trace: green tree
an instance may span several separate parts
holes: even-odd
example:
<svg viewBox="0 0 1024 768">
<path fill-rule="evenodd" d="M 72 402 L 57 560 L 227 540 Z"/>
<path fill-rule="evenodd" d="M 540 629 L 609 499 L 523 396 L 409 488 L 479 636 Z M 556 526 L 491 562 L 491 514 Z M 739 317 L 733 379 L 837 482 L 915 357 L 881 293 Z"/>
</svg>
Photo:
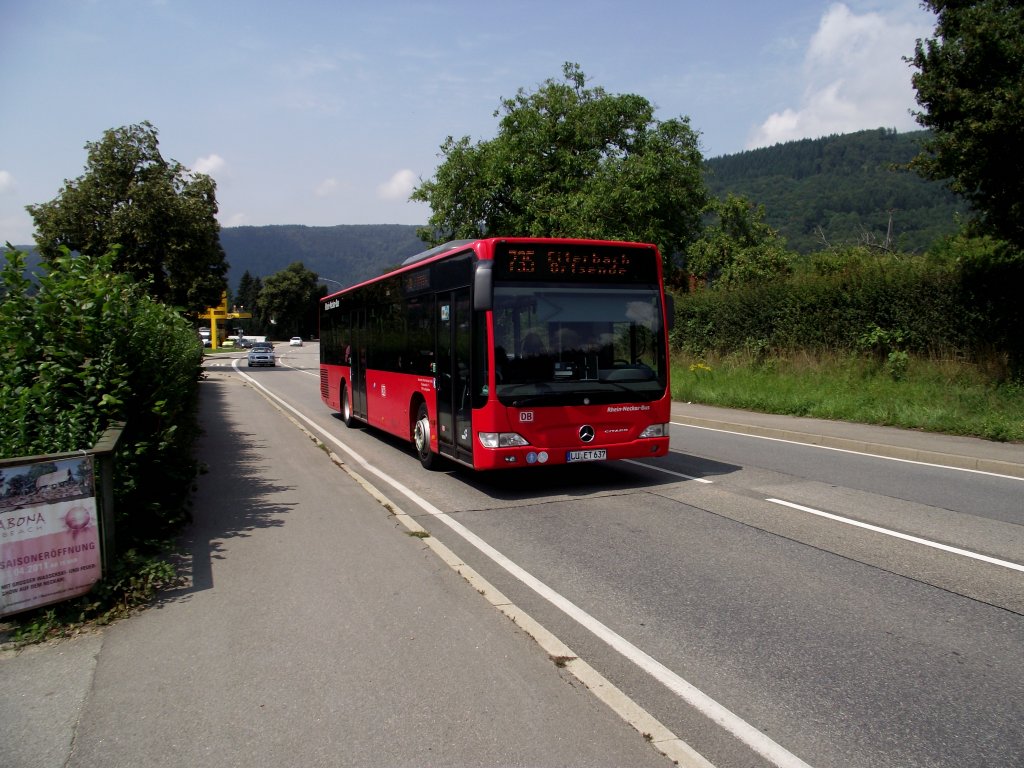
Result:
<svg viewBox="0 0 1024 768">
<path fill-rule="evenodd" d="M 210 176 L 191 172 L 178 162 L 164 160 L 159 151 L 157 130 L 149 122 L 106 131 L 100 142 L 87 142 L 88 160 L 84 175 L 66 183 L 54 201 L 26 207 L 36 223 L 36 241 L 44 258 L 55 259 L 62 246 L 79 253 L 102 254 L 119 244 L 115 267 L 147 285 L 151 295 L 162 302 L 192 310 L 218 304 L 226 285 L 227 265 L 219 237 L 220 229 L 217 219 L 216 184 Z"/>
<path fill-rule="evenodd" d="M 1019 133 L 1024 121 L 1024 6 L 1017 0 L 983 0 L 972 2 L 945 0 L 924 0 L 924 4 L 938 15 L 934 38 L 918 40 L 913 58 L 907 60 L 918 70 L 912 79 L 922 111 L 915 114 L 918 122 L 933 133 L 912 165 L 926 178 L 949 181 L 950 188 L 973 204 L 981 229 L 1024 248 L 1024 150 Z"/>
<path fill-rule="evenodd" d="M 698 138 L 685 117 L 661 121 L 653 119 L 653 106 L 643 97 L 631 94 L 613 95 L 599 87 L 589 88 L 578 64 L 565 63 L 561 82 L 549 79 L 533 94 L 520 89 L 515 97 L 504 100 L 494 116 L 502 114 L 496 139 L 472 143 L 468 136 L 457 140 L 449 136 L 440 148 L 444 157 L 433 178 L 419 184 L 411 199 L 429 203 L 433 212 L 421 237 L 434 244 L 454 237 L 501 236 L 572 236 L 652 242 L 659 246 L 671 266 L 672 255 L 681 254 L 700 230 L 700 213 L 706 200 Z"/>
<path fill-rule="evenodd" d="M 239 306 L 251 311 L 257 304 L 259 293 L 262 287 L 262 280 L 258 277 L 253 277 L 247 269 L 240 279 L 236 295 L 236 302 Z"/>
<path fill-rule="evenodd" d="M 262 280 L 258 277 L 253 277 L 247 269 L 240 279 L 236 295 L 235 303 L 240 309 L 252 313 L 253 319 L 241 321 L 250 333 L 255 333 L 258 326 L 259 308 L 259 295 L 262 288 Z"/>
<path fill-rule="evenodd" d="M 321 285 L 317 274 L 309 270 L 300 262 L 294 262 L 286 268 L 264 279 L 257 304 L 259 321 L 266 323 L 274 335 L 282 338 L 297 335 L 308 337 L 316 333 L 318 318 L 318 299 L 325 294 L 325 288 Z"/>
<path fill-rule="evenodd" d="M 725 200 L 714 200 L 707 209 L 718 221 L 706 228 L 701 238 L 691 245 L 687 253 L 687 267 L 690 273 L 717 287 L 729 288 L 790 275 L 792 271 L 792 255 L 786 248 L 784 240 L 764 222 L 764 206 L 753 206 L 744 198 L 729 194 Z"/>
</svg>

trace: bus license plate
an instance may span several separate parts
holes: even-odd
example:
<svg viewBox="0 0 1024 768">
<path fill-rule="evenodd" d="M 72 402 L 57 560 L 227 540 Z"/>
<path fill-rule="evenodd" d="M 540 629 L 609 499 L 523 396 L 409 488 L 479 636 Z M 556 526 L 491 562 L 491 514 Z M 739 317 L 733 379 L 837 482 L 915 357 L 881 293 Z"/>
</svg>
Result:
<svg viewBox="0 0 1024 768">
<path fill-rule="evenodd" d="M 607 460 L 607 451 L 604 449 L 593 449 L 591 450 L 586 450 L 568 451 L 566 457 L 566 462 L 593 461 Z"/>
</svg>

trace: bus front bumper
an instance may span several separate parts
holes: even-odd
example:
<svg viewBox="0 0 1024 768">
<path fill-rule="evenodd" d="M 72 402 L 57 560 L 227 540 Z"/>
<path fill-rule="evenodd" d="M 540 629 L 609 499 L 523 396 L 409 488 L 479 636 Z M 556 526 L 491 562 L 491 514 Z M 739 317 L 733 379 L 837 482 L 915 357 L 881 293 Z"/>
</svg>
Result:
<svg viewBox="0 0 1024 768">
<path fill-rule="evenodd" d="M 586 445 L 556 446 L 542 448 L 530 445 L 497 447 L 486 447 L 478 439 L 473 464 L 479 469 L 492 469 L 599 462 L 626 459 L 653 458 L 667 455 L 669 448 L 669 438 L 666 431 L 663 436 L 636 439 L 628 442 L 593 446 Z"/>
</svg>

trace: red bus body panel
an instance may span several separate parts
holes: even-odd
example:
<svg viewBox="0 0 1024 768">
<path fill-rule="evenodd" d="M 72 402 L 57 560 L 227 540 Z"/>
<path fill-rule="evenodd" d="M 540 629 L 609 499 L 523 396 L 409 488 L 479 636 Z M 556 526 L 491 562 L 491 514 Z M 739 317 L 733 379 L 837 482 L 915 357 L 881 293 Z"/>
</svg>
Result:
<svg viewBox="0 0 1024 768">
<path fill-rule="evenodd" d="M 473 467 L 483 470 L 550 464 L 565 464 L 570 451 L 603 449 L 607 451 L 606 460 L 665 456 L 669 449 L 669 437 L 639 438 L 640 432 L 650 424 L 669 423 L 671 400 L 667 395 L 661 400 L 645 403 L 527 408 L 508 407 L 491 398 L 485 407 L 473 411 L 473 432 L 516 432 L 530 442 L 529 446 L 509 448 L 486 448 L 475 440 L 473 448 Z M 368 370 L 367 375 L 367 424 L 403 439 L 410 439 L 413 416 L 410 407 L 417 394 L 427 403 L 432 425 L 432 448 L 437 449 L 436 403 L 431 378 Z M 322 399 L 334 411 L 342 410 L 339 394 L 342 384 L 348 381 L 349 369 L 345 366 L 321 366 L 321 383 L 326 377 L 329 395 Z M 592 427 L 595 435 L 593 441 L 585 444 L 581 442 L 579 432 L 584 425 Z"/>
<path fill-rule="evenodd" d="M 414 393 L 420 394 L 427 404 L 432 420 L 436 420 L 435 398 L 432 379 L 427 377 L 371 370 L 367 370 L 367 413 L 365 421 L 368 425 L 385 431 L 402 438 L 410 438 L 413 414 L 411 410 Z M 348 386 L 352 370 L 348 366 L 328 365 L 321 364 L 321 398 L 328 407 L 336 411 L 343 410 L 340 395 L 343 385 Z"/>
</svg>

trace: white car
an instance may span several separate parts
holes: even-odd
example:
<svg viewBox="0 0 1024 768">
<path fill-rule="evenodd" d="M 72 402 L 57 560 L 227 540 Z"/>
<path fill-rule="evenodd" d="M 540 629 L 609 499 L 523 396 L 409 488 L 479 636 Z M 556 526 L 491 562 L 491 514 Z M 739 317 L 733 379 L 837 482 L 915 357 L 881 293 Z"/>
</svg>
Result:
<svg viewBox="0 0 1024 768">
<path fill-rule="evenodd" d="M 299 346 L 299 347 L 303 346 L 303 342 L 300 336 L 296 336 L 290 338 L 289 345 L 292 346 Z"/>
</svg>

